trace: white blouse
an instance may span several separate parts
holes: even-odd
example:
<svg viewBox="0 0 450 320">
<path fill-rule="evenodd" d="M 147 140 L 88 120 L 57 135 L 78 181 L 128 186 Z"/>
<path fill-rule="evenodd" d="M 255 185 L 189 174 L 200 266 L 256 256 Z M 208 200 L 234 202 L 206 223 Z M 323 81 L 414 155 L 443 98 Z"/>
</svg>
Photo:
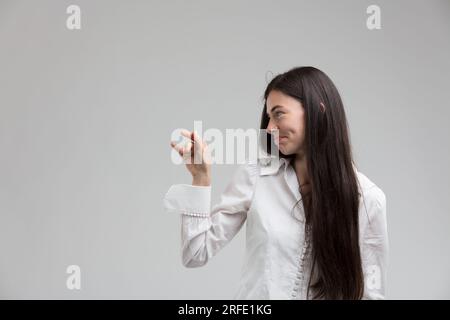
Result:
<svg viewBox="0 0 450 320">
<path fill-rule="evenodd" d="M 246 250 L 240 283 L 234 299 L 307 299 L 307 290 L 312 263 L 309 230 L 305 225 L 304 213 L 301 198 L 297 177 L 289 159 L 280 158 L 277 166 L 247 162 L 238 167 L 216 205 L 211 208 L 211 186 L 194 186 L 186 184 L 172 185 L 164 197 L 164 206 L 168 212 L 180 213 L 182 218 L 181 233 L 182 264 L 190 268 L 203 266 L 236 235 L 246 220 Z M 386 198 L 382 190 L 354 167 L 360 186 L 359 222 L 360 228 L 360 245 L 364 277 L 364 299 L 385 299 L 386 270 L 388 249 L 388 240 L 386 218 Z"/>
</svg>

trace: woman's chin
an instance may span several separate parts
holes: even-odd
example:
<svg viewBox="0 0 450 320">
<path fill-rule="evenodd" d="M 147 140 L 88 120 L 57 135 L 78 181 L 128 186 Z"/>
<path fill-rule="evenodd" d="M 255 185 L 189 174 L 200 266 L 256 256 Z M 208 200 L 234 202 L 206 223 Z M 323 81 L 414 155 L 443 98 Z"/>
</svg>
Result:
<svg viewBox="0 0 450 320">
<path fill-rule="evenodd" d="M 278 148 L 278 149 L 282 155 L 288 156 L 293 154 L 295 153 L 285 147 L 281 146 L 281 148 Z"/>
</svg>

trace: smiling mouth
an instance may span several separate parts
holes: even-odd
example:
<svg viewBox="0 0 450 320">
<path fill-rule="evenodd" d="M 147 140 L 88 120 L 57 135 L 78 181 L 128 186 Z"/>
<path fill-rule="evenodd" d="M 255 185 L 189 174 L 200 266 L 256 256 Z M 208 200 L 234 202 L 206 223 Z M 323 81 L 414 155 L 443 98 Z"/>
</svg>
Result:
<svg viewBox="0 0 450 320">
<path fill-rule="evenodd" d="M 288 139 L 286 136 L 281 136 L 280 138 L 279 136 L 278 143 L 282 143 Z M 276 141 L 275 141 L 276 143 L 278 142 Z"/>
</svg>

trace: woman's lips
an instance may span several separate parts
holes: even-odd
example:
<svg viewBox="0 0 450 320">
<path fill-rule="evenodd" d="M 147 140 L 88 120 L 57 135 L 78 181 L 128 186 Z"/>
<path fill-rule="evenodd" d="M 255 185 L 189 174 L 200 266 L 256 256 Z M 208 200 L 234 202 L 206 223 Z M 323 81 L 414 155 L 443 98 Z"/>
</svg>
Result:
<svg viewBox="0 0 450 320">
<path fill-rule="evenodd" d="M 289 137 L 284 136 L 280 136 L 279 139 L 279 143 L 285 142 L 288 138 Z"/>
</svg>

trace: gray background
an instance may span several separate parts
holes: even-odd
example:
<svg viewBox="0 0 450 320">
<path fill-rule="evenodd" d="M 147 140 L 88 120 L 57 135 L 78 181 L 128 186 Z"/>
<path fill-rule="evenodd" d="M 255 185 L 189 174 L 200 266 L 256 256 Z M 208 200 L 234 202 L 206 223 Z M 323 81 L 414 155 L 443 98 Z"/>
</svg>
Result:
<svg viewBox="0 0 450 320">
<path fill-rule="evenodd" d="M 313 65 L 323 70 L 334 80 L 343 98 L 349 122 L 356 163 L 361 170 L 386 193 L 388 206 L 388 222 L 391 250 L 387 297 L 391 299 L 450 298 L 449 213 L 450 158 L 449 149 L 450 1 L 145 1 L 1 1 L 0 11 L 0 298 L 63 299 L 209 299 L 230 298 L 237 286 L 245 246 L 244 229 L 206 266 L 196 269 L 183 268 L 180 254 L 180 217 L 163 212 L 162 198 L 171 184 L 192 182 L 186 168 L 171 163 L 169 141 L 172 130 L 182 127 L 192 129 L 194 120 L 203 120 L 203 128 L 257 128 L 262 107 L 261 98 L 267 82 L 266 72 L 280 73 L 299 65 Z M 236 165 L 216 165 L 213 169 L 213 201 L 217 201 Z M 82 12 L 82 30 L 70 32 L 66 27 L 66 7 L 71 4 L 80 5 Z M 82 271 L 82 289 L 74 292 L 66 288 L 66 266 L 78 264 Z M 382 30 L 369 31 L 366 27 L 366 9 L 371 3 L 381 6 Z"/>
</svg>

